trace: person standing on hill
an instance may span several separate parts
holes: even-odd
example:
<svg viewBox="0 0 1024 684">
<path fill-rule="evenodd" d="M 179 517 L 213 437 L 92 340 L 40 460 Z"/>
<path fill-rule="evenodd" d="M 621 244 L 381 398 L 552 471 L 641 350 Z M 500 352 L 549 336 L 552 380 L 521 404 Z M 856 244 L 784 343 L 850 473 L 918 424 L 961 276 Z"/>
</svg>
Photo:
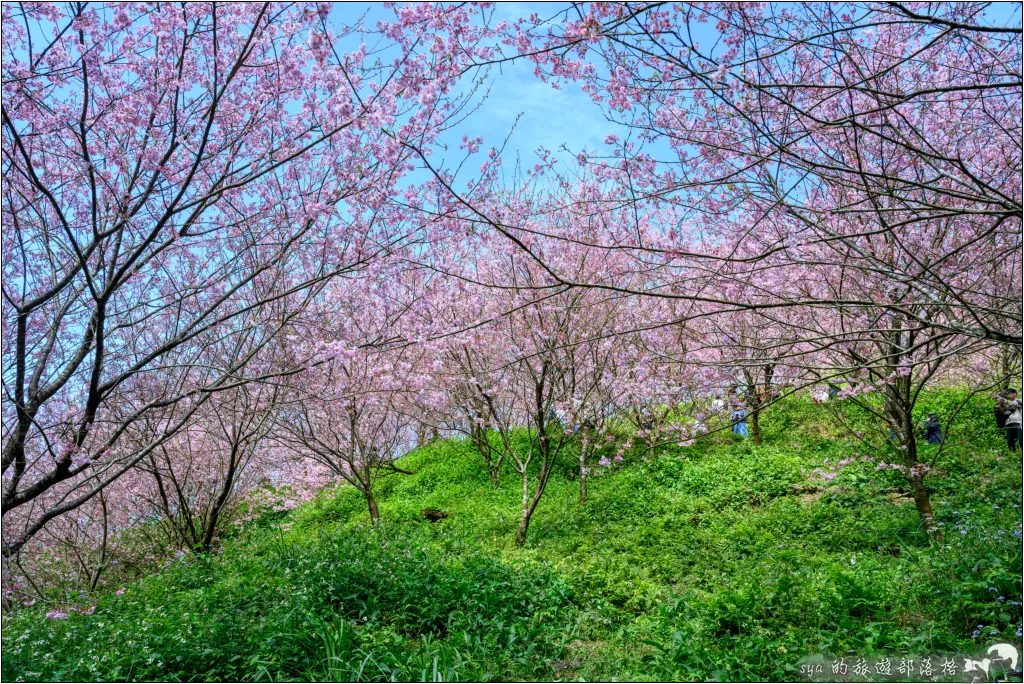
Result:
<svg viewBox="0 0 1024 684">
<path fill-rule="evenodd" d="M 1005 399 L 1000 405 L 1001 409 L 1000 411 L 1004 419 L 1004 426 L 1008 447 L 1011 451 L 1016 449 L 1020 449 L 1022 445 L 1022 402 L 1017 397 L 1016 389 L 1007 389 L 1005 395 Z"/>
<path fill-rule="evenodd" d="M 926 420 L 922 427 L 925 439 L 929 444 L 938 445 L 942 444 L 942 437 L 941 426 L 937 415 L 933 413 L 928 415 Z"/>
<path fill-rule="evenodd" d="M 748 427 L 746 421 L 747 413 L 745 409 L 740 406 L 734 407 L 734 409 L 730 417 L 732 424 L 732 433 L 744 437 L 748 437 Z"/>
</svg>

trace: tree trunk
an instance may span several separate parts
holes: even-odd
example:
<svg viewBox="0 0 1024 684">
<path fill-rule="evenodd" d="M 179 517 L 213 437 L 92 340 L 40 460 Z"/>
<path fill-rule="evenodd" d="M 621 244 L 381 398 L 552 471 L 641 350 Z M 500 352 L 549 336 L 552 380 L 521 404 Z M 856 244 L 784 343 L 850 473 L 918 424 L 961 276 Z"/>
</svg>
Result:
<svg viewBox="0 0 1024 684">
<path fill-rule="evenodd" d="M 759 390 L 756 371 L 752 371 L 744 367 L 743 374 L 746 382 L 745 393 L 745 402 L 749 409 L 749 435 L 753 444 L 758 446 L 761 445 L 761 438 L 759 424 L 759 416 L 762 399 Z"/>
<path fill-rule="evenodd" d="M 214 501 L 206 521 L 200 548 L 204 551 L 209 551 L 213 545 L 213 541 L 218 525 L 221 511 L 230 496 L 234 481 L 237 465 L 239 461 L 238 446 L 233 444 L 230 456 L 228 470 L 220 492 L 216 500 Z"/>
<path fill-rule="evenodd" d="M 525 543 L 528 527 L 533 514 L 546 488 L 546 484 L 550 474 L 551 468 L 550 464 L 542 464 L 533 496 L 529 497 L 529 480 L 527 474 L 523 471 L 523 516 L 516 535 L 516 544 L 522 547 Z"/>
<path fill-rule="evenodd" d="M 471 440 L 486 463 L 490 480 L 495 489 L 500 485 L 500 474 L 503 457 L 494 458 L 493 450 L 487 440 L 487 428 L 482 428 L 474 426 L 470 428 L 470 434 Z"/>
<path fill-rule="evenodd" d="M 1011 381 L 1014 375 L 1014 359 L 1017 354 L 1016 349 L 1008 345 L 1003 345 L 1001 349 L 999 358 L 1001 379 L 999 385 L 1001 390 L 1005 391 L 1010 387 Z"/>
<path fill-rule="evenodd" d="M 211 510 L 205 524 L 199 548 L 203 551 L 211 551 L 213 544 L 213 539 L 218 525 L 220 506 L 216 504 Z"/>
<path fill-rule="evenodd" d="M 579 461 L 580 472 L 579 485 L 579 500 L 581 504 L 585 502 L 587 497 L 587 477 L 588 473 L 586 465 L 586 461 L 587 451 L 586 447 L 582 447 L 580 452 Z"/>
<path fill-rule="evenodd" d="M 937 540 L 942 540 L 940 528 L 936 524 L 931 505 L 928 491 L 924 484 L 923 477 L 919 475 L 913 475 L 909 478 L 911 485 L 912 493 L 923 527 L 930 538 Z"/>
<path fill-rule="evenodd" d="M 99 498 L 101 504 L 102 516 L 102 539 L 100 559 L 90 580 L 90 591 L 95 591 L 101 575 L 105 569 L 107 558 L 109 531 L 109 515 L 105 493 L 101 492 Z"/>
<path fill-rule="evenodd" d="M 366 499 L 371 520 L 371 524 L 375 526 L 379 523 L 380 519 L 378 508 L 371 488 L 367 488 L 364 492 Z"/>
<path fill-rule="evenodd" d="M 750 435 L 752 443 L 757 446 L 762 444 L 759 423 L 760 406 L 758 406 L 752 410 L 750 417 L 751 418 L 750 425 Z M 754 400 L 759 402 L 759 400 Z"/>
<path fill-rule="evenodd" d="M 522 486 L 523 490 L 522 499 L 523 506 L 521 522 L 518 527 L 516 535 L 516 545 L 522 547 L 525 543 L 526 537 L 532 511 L 530 506 L 529 487 L 529 482 L 528 475 L 525 469 L 522 472 Z"/>
<path fill-rule="evenodd" d="M 902 402 L 892 402 L 889 413 L 894 417 L 898 417 L 901 428 L 904 451 L 904 464 L 907 469 L 906 474 L 911 486 L 912 495 L 922 523 L 923 528 L 930 538 L 937 540 L 941 539 L 940 529 L 935 522 L 928 491 L 924 483 L 924 473 L 915 472 L 914 467 L 920 465 L 916 438 L 912 416 L 912 405 L 909 399 L 909 381 L 900 379 L 893 389 Z"/>
</svg>

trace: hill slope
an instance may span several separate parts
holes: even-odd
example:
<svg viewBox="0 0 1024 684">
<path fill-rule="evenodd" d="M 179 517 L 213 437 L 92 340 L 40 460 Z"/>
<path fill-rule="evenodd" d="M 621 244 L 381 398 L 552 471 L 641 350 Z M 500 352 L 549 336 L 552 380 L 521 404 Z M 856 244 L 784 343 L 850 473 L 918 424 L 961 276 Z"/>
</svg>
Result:
<svg viewBox="0 0 1024 684">
<path fill-rule="evenodd" d="M 353 490 L 338 489 L 286 515 L 269 515 L 246 527 L 217 556 L 184 558 L 119 594 L 102 595 L 95 613 L 48 621 L 41 610 L 25 610 L 3 620 L 3 679 L 331 679 L 335 680 L 624 679 L 795 679 L 801 657 L 818 653 L 905 656 L 974 651 L 1001 640 L 1021 644 L 1021 460 L 1007 453 L 981 401 L 952 430 L 930 487 L 945 540 L 929 544 L 898 475 L 858 462 L 827 485 L 811 483 L 804 471 L 850 456 L 857 448 L 825 408 L 793 400 L 764 416 L 765 446 L 755 447 L 722 434 L 690 449 L 670 449 L 650 461 L 630 460 L 592 480 L 589 500 L 581 506 L 570 464 L 553 476 L 522 550 L 512 545 L 521 491 L 512 473 L 495 489 L 466 442 L 437 442 L 402 459 L 413 475 L 384 480 L 378 496 L 383 524 L 370 530 L 363 502 Z M 419 516 L 421 508 L 443 509 L 450 517 L 431 525 Z M 934 395 L 924 408 L 941 410 L 949 394 Z M 863 418 L 845 406 L 845 421 L 864 428 Z"/>
</svg>

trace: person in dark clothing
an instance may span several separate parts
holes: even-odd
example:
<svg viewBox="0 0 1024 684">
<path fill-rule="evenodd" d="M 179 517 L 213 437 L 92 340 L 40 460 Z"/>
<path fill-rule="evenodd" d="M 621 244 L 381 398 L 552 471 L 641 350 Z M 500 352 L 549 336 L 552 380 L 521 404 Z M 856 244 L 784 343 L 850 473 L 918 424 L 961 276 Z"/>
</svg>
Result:
<svg viewBox="0 0 1024 684">
<path fill-rule="evenodd" d="M 560 416 L 554 409 L 549 407 L 545 414 L 545 422 L 555 425 L 559 427 L 564 427 Z"/>
<path fill-rule="evenodd" d="M 1017 397 L 1016 389 L 1008 389 L 1005 394 L 1005 399 L 1000 405 L 1000 411 L 1003 417 L 1006 437 L 1008 447 L 1011 451 L 1022 448 L 1022 403 Z"/>
<path fill-rule="evenodd" d="M 929 444 L 938 445 L 942 443 L 942 437 L 941 426 L 937 415 L 933 413 L 928 415 L 923 427 L 924 438 Z"/>
<path fill-rule="evenodd" d="M 996 423 L 998 429 L 1003 430 L 1005 429 L 1007 415 L 1003 412 L 1003 404 L 1006 400 L 1006 395 L 1005 391 L 999 391 L 996 396 L 997 398 L 994 407 L 994 415 Z"/>
</svg>

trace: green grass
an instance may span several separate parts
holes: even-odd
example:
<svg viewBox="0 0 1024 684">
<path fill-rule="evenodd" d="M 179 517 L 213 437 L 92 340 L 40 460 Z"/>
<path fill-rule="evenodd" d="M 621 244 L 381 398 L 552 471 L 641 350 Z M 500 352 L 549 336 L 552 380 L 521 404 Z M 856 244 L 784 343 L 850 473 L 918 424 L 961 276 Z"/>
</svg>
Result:
<svg viewBox="0 0 1024 684">
<path fill-rule="evenodd" d="M 813 484 L 803 472 L 850 455 L 860 448 L 822 407 L 791 400 L 763 417 L 765 444 L 759 448 L 722 434 L 689 449 L 668 449 L 649 461 L 630 459 L 590 481 L 590 499 L 581 507 L 570 461 L 554 475 L 532 523 L 526 548 L 513 546 L 522 489 L 511 471 L 496 490 L 467 442 L 438 442 L 403 458 L 402 466 L 417 474 L 386 479 L 378 495 L 383 525 L 371 530 L 362 499 L 351 489 L 334 490 L 285 516 L 268 516 L 249 525 L 213 556 L 185 558 L 130 586 L 122 597 L 109 593 L 81 600 L 99 603 L 94 615 L 45 620 L 45 608 L 28 609 L 4 618 L 2 678 L 38 680 L 489 680 L 512 679 L 726 680 L 795 679 L 800 658 L 820 654 L 903 656 L 976 651 L 998 640 L 1021 644 L 1021 459 L 1005 453 L 985 403 L 975 402 L 954 429 L 930 486 L 944 541 L 929 543 L 897 475 L 858 462 L 826 486 Z M 952 391 L 931 396 L 921 411 L 941 410 L 955 400 Z M 420 519 L 419 510 L 430 507 L 451 515 L 434 525 Z M 869 430 L 866 417 L 845 406 L 845 419 L 857 429 Z"/>
</svg>

